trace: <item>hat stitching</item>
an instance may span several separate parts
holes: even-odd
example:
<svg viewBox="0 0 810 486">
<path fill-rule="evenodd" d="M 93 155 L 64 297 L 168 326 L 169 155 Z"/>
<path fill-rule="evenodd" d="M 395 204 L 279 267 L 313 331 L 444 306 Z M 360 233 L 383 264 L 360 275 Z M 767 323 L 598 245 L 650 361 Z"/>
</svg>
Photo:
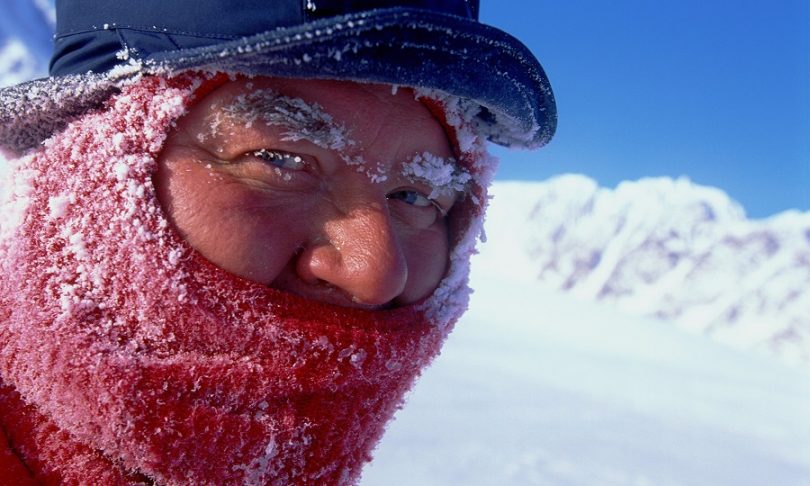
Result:
<svg viewBox="0 0 810 486">
<path fill-rule="evenodd" d="M 111 32 L 124 29 L 129 30 L 134 30 L 152 33 L 184 35 L 208 38 L 233 40 L 245 37 L 244 35 L 225 34 L 213 33 L 206 33 L 186 31 L 156 27 L 155 25 L 149 26 L 145 25 L 129 24 L 121 25 L 117 24 L 112 24 L 107 28 L 93 26 L 94 28 L 72 31 L 63 33 L 59 33 L 54 37 L 58 41 L 73 35 L 107 31 Z"/>
</svg>

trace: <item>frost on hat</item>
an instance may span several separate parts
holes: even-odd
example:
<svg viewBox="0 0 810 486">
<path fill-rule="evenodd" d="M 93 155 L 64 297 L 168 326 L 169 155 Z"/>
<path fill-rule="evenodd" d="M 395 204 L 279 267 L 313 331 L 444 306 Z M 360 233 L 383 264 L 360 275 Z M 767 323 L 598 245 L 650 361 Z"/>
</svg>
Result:
<svg viewBox="0 0 810 486">
<path fill-rule="evenodd" d="M 57 26 L 50 78 L 29 83 L 24 89 L 0 89 L 0 148 L 19 153 L 34 147 L 65 124 L 138 75 L 174 75 L 188 70 L 225 72 L 235 74 L 372 82 L 437 90 L 464 100 L 475 111 L 471 119 L 486 138 L 502 145 L 531 148 L 542 146 L 550 140 L 556 128 L 556 103 L 545 72 L 531 51 L 519 41 L 503 31 L 479 22 L 477 0 L 400 0 L 376 1 L 310 0 L 275 0 L 270 7 L 261 2 L 242 2 L 237 9 L 229 0 L 198 0 L 192 9 L 185 0 L 166 0 L 143 2 L 120 2 L 112 0 L 57 0 Z M 94 81 L 75 90 L 60 81 L 74 75 Z"/>
</svg>

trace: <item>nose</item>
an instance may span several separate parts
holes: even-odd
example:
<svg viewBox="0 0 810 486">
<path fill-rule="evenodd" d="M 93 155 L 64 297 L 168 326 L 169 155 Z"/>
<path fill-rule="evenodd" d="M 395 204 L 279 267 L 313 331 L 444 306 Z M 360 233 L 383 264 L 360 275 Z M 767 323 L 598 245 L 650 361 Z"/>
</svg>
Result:
<svg viewBox="0 0 810 486">
<path fill-rule="evenodd" d="M 364 207 L 339 216 L 324 223 L 320 237 L 304 248 L 296 263 L 296 268 L 299 278 L 316 288 L 323 282 L 340 289 L 352 299 L 348 305 L 382 306 L 391 302 L 404 291 L 408 278 L 408 266 L 396 233 L 392 226 L 389 213 L 382 207 Z"/>
</svg>

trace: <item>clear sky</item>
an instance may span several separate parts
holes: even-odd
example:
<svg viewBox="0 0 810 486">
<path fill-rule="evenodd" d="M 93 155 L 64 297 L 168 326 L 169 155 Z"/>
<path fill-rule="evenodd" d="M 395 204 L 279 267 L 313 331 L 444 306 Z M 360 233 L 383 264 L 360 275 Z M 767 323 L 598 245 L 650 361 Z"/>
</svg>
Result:
<svg viewBox="0 0 810 486">
<path fill-rule="evenodd" d="M 763 217 L 791 208 L 810 210 L 810 0 L 702 0 L 680 0 L 676 2 L 629 0 L 608 3 L 603 0 L 482 0 L 481 21 L 504 29 L 519 38 L 538 56 L 551 80 L 558 104 L 559 120 L 558 133 L 549 146 L 537 152 L 494 151 L 502 158 L 500 179 L 542 179 L 560 172 L 582 172 L 611 187 L 623 180 L 651 176 L 686 176 L 698 183 L 721 187 L 744 206 L 751 217 Z"/>
<path fill-rule="evenodd" d="M 763 217 L 791 208 L 810 210 L 810 0 L 680 0 L 671 2 L 647 0 L 482 0 L 481 20 L 506 30 L 522 40 L 539 57 L 550 78 L 558 101 L 559 117 L 558 134 L 549 146 L 537 152 L 494 151 L 503 161 L 499 175 L 501 179 L 543 179 L 560 172 L 586 173 L 603 185 L 612 187 L 622 180 L 651 176 L 686 176 L 698 183 L 720 187 L 744 205 L 750 217 Z M 13 33 L 15 25 L 32 25 L 13 16 L 0 18 L 0 28 Z M 13 5 L 29 0 L 3 0 Z"/>
</svg>

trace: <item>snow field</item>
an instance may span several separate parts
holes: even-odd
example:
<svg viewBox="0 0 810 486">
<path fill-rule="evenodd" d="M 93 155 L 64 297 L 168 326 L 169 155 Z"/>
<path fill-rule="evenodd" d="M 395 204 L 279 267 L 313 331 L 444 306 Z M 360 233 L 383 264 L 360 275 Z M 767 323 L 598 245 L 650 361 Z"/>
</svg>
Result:
<svg viewBox="0 0 810 486">
<path fill-rule="evenodd" d="M 807 373 L 755 355 L 740 352 L 656 321 L 624 316 L 604 306 L 584 304 L 564 295 L 554 295 L 532 286 L 510 287 L 507 282 L 479 275 L 473 267 L 477 291 L 469 314 L 461 321 L 434 366 L 426 372 L 388 432 L 364 476 L 363 485 L 547 485 L 574 484 L 795 485 L 810 484 L 810 377 Z"/>
<path fill-rule="evenodd" d="M 460 321 L 434 366 L 426 371 L 376 451 L 375 459 L 365 470 L 362 485 L 703 485 L 809 485 L 810 477 L 810 373 L 757 354 L 736 350 L 659 320 L 625 315 L 609 304 L 585 302 L 570 295 L 554 292 L 532 279 L 526 265 L 519 227 L 512 232 L 506 228 L 509 218 L 517 218 L 514 203 L 500 206 L 495 198 L 487 224 L 489 240 L 472 264 L 473 294 L 469 313 Z"/>
</svg>

